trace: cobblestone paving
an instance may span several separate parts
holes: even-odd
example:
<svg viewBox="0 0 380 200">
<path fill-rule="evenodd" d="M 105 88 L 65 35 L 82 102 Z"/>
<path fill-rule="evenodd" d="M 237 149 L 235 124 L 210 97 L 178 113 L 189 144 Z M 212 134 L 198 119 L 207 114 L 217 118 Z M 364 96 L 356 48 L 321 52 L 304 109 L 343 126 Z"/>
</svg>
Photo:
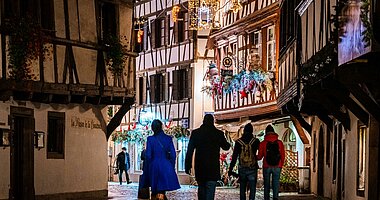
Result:
<svg viewBox="0 0 380 200">
<path fill-rule="evenodd" d="M 137 196 L 138 184 L 134 183 L 128 185 L 124 184 L 120 186 L 118 183 L 110 182 L 108 190 L 109 190 L 109 199 L 116 200 L 137 200 Z M 181 189 L 167 193 L 168 199 L 173 200 L 197 200 L 197 187 L 185 185 L 181 185 Z M 239 200 L 239 190 L 235 188 L 225 188 L 217 187 L 216 192 L 215 200 Z M 290 193 L 280 193 L 280 200 L 317 200 L 317 198 L 311 195 L 301 195 Z M 256 194 L 256 200 L 263 200 L 263 190 L 258 190 Z"/>
</svg>

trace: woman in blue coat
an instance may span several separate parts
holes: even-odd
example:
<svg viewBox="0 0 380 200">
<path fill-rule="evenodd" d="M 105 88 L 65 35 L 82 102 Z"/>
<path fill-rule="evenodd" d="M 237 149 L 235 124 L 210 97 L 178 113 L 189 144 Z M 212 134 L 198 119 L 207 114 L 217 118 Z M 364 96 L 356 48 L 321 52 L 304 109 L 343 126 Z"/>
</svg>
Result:
<svg viewBox="0 0 380 200">
<path fill-rule="evenodd" d="M 173 143 L 172 138 L 164 133 L 162 129 L 163 125 L 161 121 L 156 119 L 152 123 L 152 128 L 154 135 L 148 137 L 147 141 L 146 156 L 147 165 L 143 175 L 147 178 L 146 180 L 151 188 L 153 198 L 155 197 L 158 199 L 166 199 L 165 194 L 166 191 L 172 191 L 180 188 L 180 187 L 177 175 L 175 171 L 176 155 Z M 144 173 L 147 172 L 147 174 Z"/>
</svg>

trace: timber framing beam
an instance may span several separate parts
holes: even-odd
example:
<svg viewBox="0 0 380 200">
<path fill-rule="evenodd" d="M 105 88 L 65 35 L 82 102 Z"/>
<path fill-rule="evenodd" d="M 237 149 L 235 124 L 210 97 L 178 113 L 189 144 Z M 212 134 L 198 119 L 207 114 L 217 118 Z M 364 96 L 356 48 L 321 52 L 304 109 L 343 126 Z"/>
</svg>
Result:
<svg viewBox="0 0 380 200">
<path fill-rule="evenodd" d="M 352 85 L 348 88 L 351 93 L 361 104 L 377 121 L 380 121 L 380 106 L 369 96 L 371 95 L 367 93 L 358 85 Z"/>
<path fill-rule="evenodd" d="M 107 124 L 106 135 L 107 141 L 115 129 L 119 126 L 122 120 L 122 119 L 127 112 L 131 109 L 131 107 L 134 103 L 134 101 L 128 101 L 123 104 L 122 105 L 118 111 L 110 121 L 108 125 Z"/>
<path fill-rule="evenodd" d="M 298 134 L 300 137 L 303 144 L 310 144 L 310 143 L 303 128 L 301 124 L 296 117 L 295 117 L 291 115 L 291 119 L 293 123 L 294 124 Z M 308 132 L 309 134 L 310 137 L 310 132 Z M 311 126 L 310 127 L 311 129 Z"/>
</svg>

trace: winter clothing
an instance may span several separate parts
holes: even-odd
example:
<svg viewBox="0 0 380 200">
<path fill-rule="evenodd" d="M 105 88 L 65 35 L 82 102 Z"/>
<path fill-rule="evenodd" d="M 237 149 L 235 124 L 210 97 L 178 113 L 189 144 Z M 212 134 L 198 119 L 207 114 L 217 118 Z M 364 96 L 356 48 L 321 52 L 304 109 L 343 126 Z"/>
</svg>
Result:
<svg viewBox="0 0 380 200">
<path fill-rule="evenodd" d="M 230 144 L 229 144 L 224 136 L 224 133 L 216 128 L 213 123 L 213 119 L 211 120 L 206 118 L 206 114 L 203 124 L 200 128 L 193 130 L 190 138 L 185 162 L 185 171 L 189 174 L 192 167 L 192 159 L 194 150 L 196 149 L 195 156 L 195 177 L 198 182 L 217 181 L 221 179 L 220 172 L 220 148 L 227 150 L 230 148 Z"/>
<path fill-rule="evenodd" d="M 144 183 L 142 183 L 143 187 L 149 187 L 150 185 L 153 194 L 156 194 L 160 192 L 169 191 L 175 190 L 180 188 L 180 187 L 177 175 L 175 171 L 176 154 L 172 140 L 172 138 L 164 133 L 161 129 L 158 133 L 153 136 L 149 136 L 147 140 L 147 146 L 145 154 L 144 172 L 143 173 L 144 177 L 143 179 Z M 167 152 L 170 151 L 170 159 L 167 158 Z M 162 145 L 161 147 L 160 142 Z"/>
<path fill-rule="evenodd" d="M 246 188 L 248 181 L 250 186 L 250 191 L 249 200 L 254 200 L 255 198 L 257 178 L 258 163 L 256 162 L 255 166 L 253 167 L 245 167 L 239 166 L 240 189 L 240 200 L 246 200 Z M 253 138 L 254 140 L 252 144 L 251 145 L 252 155 L 256 159 L 257 152 L 259 148 L 260 142 L 258 139 L 254 139 L 253 134 L 252 135 L 253 129 L 252 124 L 248 123 L 244 128 L 244 132 L 242 136 L 239 140 L 243 141 L 244 144 L 249 144 Z M 231 175 L 233 174 L 233 169 L 236 163 L 238 156 L 240 157 L 242 152 L 242 146 L 239 142 L 235 142 L 235 145 L 230 165 L 228 174 Z"/>
<path fill-rule="evenodd" d="M 121 151 L 117 156 L 117 163 L 118 173 L 120 185 L 122 184 L 122 176 L 123 172 L 125 172 L 126 180 L 129 185 L 130 181 L 129 176 L 127 170 L 131 169 L 130 168 L 130 158 L 129 153 Z M 125 148 L 122 149 L 125 150 Z"/>
<path fill-rule="evenodd" d="M 263 162 L 263 168 L 276 167 L 282 168 L 283 165 L 285 160 L 285 153 L 284 146 L 282 141 L 278 140 L 278 136 L 277 134 L 273 132 L 270 132 L 266 134 L 264 138 L 264 141 L 261 142 L 259 146 L 259 150 L 258 154 L 257 159 L 260 160 L 264 157 Z M 279 147 L 280 154 L 281 158 L 279 164 L 276 166 L 270 166 L 267 162 L 265 158 L 266 156 L 266 148 L 268 141 L 271 142 L 275 141 L 277 140 Z"/>
</svg>

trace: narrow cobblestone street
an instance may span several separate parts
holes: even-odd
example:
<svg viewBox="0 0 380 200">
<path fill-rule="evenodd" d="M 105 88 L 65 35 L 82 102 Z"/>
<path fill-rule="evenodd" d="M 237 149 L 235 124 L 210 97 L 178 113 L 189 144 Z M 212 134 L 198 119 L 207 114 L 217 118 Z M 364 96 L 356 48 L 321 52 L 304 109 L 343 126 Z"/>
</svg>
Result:
<svg viewBox="0 0 380 200">
<path fill-rule="evenodd" d="M 109 199 L 116 200 L 137 200 L 138 183 L 134 183 L 127 185 L 124 184 L 120 186 L 119 184 L 114 182 L 109 182 Z M 197 187 L 195 186 L 181 185 L 181 189 L 168 193 L 168 198 L 171 200 L 197 200 Z M 217 187 L 215 199 L 218 200 L 239 200 L 239 190 L 235 188 L 223 188 Z M 280 193 L 280 200 L 315 200 L 319 198 L 310 195 L 303 195 L 292 193 Z M 256 200 L 263 200 L 263 190 L 258 190 L 256 194 Z"/>
</svg>

